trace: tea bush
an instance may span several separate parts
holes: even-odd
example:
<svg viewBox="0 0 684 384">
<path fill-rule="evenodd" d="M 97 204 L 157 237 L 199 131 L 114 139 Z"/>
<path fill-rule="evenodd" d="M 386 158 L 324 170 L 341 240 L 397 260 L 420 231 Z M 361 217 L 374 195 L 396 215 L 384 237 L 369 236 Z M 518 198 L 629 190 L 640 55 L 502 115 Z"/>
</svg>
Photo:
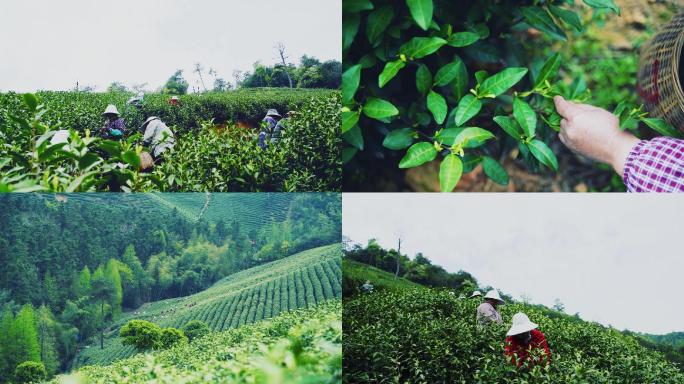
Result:
<svg viewBox="0 0 684 384">
<path fill-rule="evenodd" d="M 341 167 L 339 157 L 339 138 L 340 100 L 339 92 L 329 91 L 286 92 L 263 90 L 255 93 L 239 92 L 225 94 L 183 96 L 180 107 L 169 105 L 161 95 L 147 96 L 141 110 L 127 106 L 122 115 L 131 129 L 124 141 L 114 141 L 93 137 L 90 132 L 102 123 L 101 113 L 106 103 L 115 102 L 110 94 L 42 93 L 49 101 L 29 94 L 24 95 L 6 94 L 0 96 L 0 191 L 42 191 L 65 192 L 94 191 L 301 191 L 339 191 L 341 186 Z M 164 162 L 150 173 L 140 172 L 141 137 L 135 130 L 147 115 L 155 115 L 187 125 L 171 127 L 177 136 L 176 147 L 164 157 Z M 288 119 L 282 139 L 263 150 L 256 144 L 258 131 L 236 126 L 233 120 L 218 128 L 210 119 L 216 118 L 253 119 L 266 105 L 297 109 L 298 113 Z M 50 145 L 50 139 L 60 127 L 70 129 L 69 143 Z"/>
<path fill-rule="evenodd" d="M 475 314 L 480 301 L 475 299 L 458 299 L 447 291 L 424 288 L 421 289 L 386 290 L 371 294 L 357 296 L 344 302 L 344 383 L 394 382 L 513 383 L 682 383 L 684 374 L 659 353 L 643 348 L 634 337 L 624 335 L 616 330 L 591 323 L 541 307 L 515 303 L 499 307 L 505 324 L 481 329 L 476 326 Z M 550 366 L 518 369 L 503 355 L 505 334 L 513 314 L 519 311 L 524 311 L 545 335 L 552 355 Z"/>
<path fill-rule="evenodd" d="M 342 375 L 342 304 L 338 299 L 326 302 L 309 309 L 290 312 L 268 320 L 217 333 L 213 333 L 189 343 L 176 346 L 166 350 L 148 354 L 142 354 L 118 361 L 109 366 L 90 366 L 81 368 L 70 375 L 57 377 L 52 383 L 58 383 L 79 378 L 90 383 L 147 383 L 152 380 L 158 383 L 218 383 L 237 382 L 260 383 L 339 383 Z"/>
<path fill-rule="evenodd" d="M 566 43 L 569 34 L 580 36 L 584 27 L 577 6 L 565 1 L 480 1 L 408 0 L 399 3 L 386 0 L 344 0 L 343 5 L 343 99 L 342 130 L 346 145 L 342 153 L 348 189 L 364 189 L 376 173 L 386 172 L 388 167 L 413 168 L 441 157 L 439 178 L 441 191 L 453 191 L 463 174 L 481 164 L 485 174 L 497 184 L 508 185 L 510 176 L 498 161 L 516 148 L 520 158 L 531 171 L 537 172 L 544 168 L 558 172 L 559 163 L 551 144 L 559 128 L 560 116 L 555 112 L 552 97 L 560 94 L 568 99 L 585 102 L 588 98 L 585 80 L 578 77 L 569 82 L 558 81 L 562 60 L 558 51 L 547 56 L 540 47 Z M 631 128 L 635 122 L 642 121 L 659 133 L 676 136 L 677 132 L 662 120 L 647 118 L 640 109 L 622 103 L 616 109 L 624 128 Z M 598 12 L 620 14 L 613 0 L 583 0 L 584 4 Z"/>
</svg>

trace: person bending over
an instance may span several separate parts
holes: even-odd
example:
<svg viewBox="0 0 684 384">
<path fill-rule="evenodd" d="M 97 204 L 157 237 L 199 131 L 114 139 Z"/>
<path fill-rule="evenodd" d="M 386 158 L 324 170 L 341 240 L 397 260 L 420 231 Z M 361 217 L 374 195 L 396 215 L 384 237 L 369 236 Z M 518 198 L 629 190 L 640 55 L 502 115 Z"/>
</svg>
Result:
<svg viewBox="0 0 684 384">
<path fill-rule="evenodd" d="M 517 312 L 512 319 L 512 324 L 508 332 L 505 341 L 505 355 L 510 357 L 510 362 L 518 367 L 540 365 L 547 365 L 550 363 L 551 353 L 544 335 L 541 331 L 537 330 L 538 325 L 530 321 L 527 315 L 521 312 Z"/>
</svg>

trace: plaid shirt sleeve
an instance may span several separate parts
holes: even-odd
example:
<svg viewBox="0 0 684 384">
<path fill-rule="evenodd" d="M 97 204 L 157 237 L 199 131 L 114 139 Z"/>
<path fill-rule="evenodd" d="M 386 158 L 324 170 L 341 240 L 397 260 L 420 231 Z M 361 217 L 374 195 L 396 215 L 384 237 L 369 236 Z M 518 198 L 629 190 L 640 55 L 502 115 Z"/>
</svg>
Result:
<svg viewBox="0 0 684 384">
<path fill-rule="evenodd" d="M 625 162 L 623 177 L 628 192 L 684 192 L 684 140 L 675 139 L 670 137 L 658 137 L 651 140 L 642 140 L 632 149 Z"/>
</svg>

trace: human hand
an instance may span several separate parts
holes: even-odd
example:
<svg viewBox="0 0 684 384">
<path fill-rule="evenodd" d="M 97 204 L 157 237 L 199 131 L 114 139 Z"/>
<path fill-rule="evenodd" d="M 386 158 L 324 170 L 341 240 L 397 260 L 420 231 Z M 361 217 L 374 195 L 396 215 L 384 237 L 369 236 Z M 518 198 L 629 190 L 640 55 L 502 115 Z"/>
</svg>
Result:
<svg viewBox="0 0 684 384">
<path fill-rule="evenodd" d="M 619 129 L 619 118 L 608 111 L 588 104 L 580 104 L 565 100 L 562 96 L 555 96 L 554 101 L 556 109 L 562 118 L 560 125 L 560 141 L 574 152 L 604 163 L 611 165 L 619 175 L 623 174 L 625 160 L 634 146 L 638 143 L 639 139 L 630 133 Z"/>
</svg>

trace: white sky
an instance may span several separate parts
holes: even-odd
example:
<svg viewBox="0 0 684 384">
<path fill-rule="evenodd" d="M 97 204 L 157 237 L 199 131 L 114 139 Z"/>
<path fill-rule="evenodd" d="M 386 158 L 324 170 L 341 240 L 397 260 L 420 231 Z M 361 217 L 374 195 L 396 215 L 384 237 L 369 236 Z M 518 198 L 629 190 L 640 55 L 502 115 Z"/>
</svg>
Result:
<svg viewBox="0 0 684 384">
<path fill-rule="evenodd" d="M 561 299 L 570 315 L 579 312 L 582 318 L 623 329 L 652 333 L 684 331 L 682 299 L 684 292 L 683 222 L 684 195 L 591 194 L 587 195 L 569 194 L 366 194 L 350 193 L 343 195 L 343 234 L 364 246 L 369 238 L 376 238 L 384 248 L 395 248 L 398 234 L 403 234 L 402 251 L 412 257 L 419 251 L 450 272 L 464 270 L 474 275 L 481 286 L 491 285 L 519 299 L 522 293 L 531 296 L 531 302 L 552 306 L 556 298 Z"/>
<path fill-rule="evenodd" d="M 314 56 L 323 61 L 331 59 L 341 60 L 341 0 L 120 0 L 107 2 L 88 0 L 50 0 L 16 1 L 3 0 L 0 6 L 0 91 L 68 90 L 74 87 L 77 80 L 81 86 L 94 85 L 101 92 L 115 80 L 127 85 L 149 83 L 148 88 L 153 89 L 163 85 L 176 69 L 183 69 L 192 91 L 196 76 L 191 71 L 196 61 L 215 69 L 220 76 L 232 83 L 234 69 L 251 70 L 253 62 L 276 63 L 277 52 L 273 47 L 278 41 L 285 44 L 291 62 L 298 63 L 302 55 Z M 205 79 L 208 88 L 214 83 Z"/>
</svg>

